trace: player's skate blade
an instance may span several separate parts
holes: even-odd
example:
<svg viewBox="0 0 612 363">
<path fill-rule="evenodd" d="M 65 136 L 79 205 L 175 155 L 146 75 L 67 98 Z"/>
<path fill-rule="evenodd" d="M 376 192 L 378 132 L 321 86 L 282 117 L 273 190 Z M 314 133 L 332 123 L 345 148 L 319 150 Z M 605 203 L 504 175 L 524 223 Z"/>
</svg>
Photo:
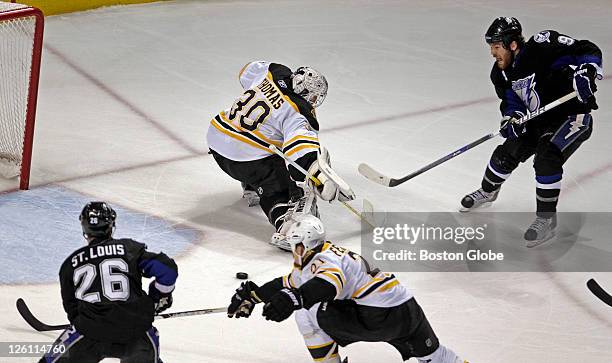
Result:
<svg viewBox="0 0 612 363">
<path fill-rule="evenodd" d="M 527 242 L 526 243 L 526 247 L 531 248 L 535 247 L 544 243 L 551 239 L 555 236 L 556 217 L 548 218 L 536 217 L 536 219 L 530 226 L 524 234 L 524 238 Z"/>
<path fill-rule="evenodd" d="M 490 193 L 486 192 L 481 188 L 474 192 L 465 196 L 461 201 L 462 207 L 458 210 L 461 212 L 468 212 L 477 209 L 485 208 L 491 206 L 492 202 L 496 200 L 499 193 L 499 189 Z"/>
</svg>

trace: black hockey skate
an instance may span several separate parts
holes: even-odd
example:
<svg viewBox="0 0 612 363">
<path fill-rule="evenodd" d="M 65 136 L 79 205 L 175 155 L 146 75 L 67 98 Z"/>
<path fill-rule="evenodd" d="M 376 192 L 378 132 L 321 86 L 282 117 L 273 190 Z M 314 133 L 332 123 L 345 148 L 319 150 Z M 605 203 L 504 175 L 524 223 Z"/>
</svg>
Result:
<svg viewBox="0 0 612 363">
<path fill-rule="evenodd" d="M 539 245 L 549 240 L 555 236 L 555 229 L 557 224 L 556 215 L 551 216 L 553 217 L 547 218 L 538 216 L 535 220 L 530 226 L 525 233 L 524 238 L 527 242 L 525 247 L 531 248 Z"/>
<path fill-rule="evenodd" d="M 472 193 L 465 196 L 461 201 L 462 208 L 459 210 L 462 212 L 467 212 L 478 208 L 482 208 L 490 206 L 492 202 L 496 200 L 499 193 L 499 189 L 496 190 L 490 193 L 486 192 L 481 188 Z"/>
</svg>

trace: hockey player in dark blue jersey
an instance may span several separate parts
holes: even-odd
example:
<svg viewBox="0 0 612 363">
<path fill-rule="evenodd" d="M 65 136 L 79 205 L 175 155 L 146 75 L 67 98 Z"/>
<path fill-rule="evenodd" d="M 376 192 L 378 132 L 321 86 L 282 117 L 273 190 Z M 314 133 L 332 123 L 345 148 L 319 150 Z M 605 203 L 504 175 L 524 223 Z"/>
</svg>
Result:
<svg viewBox="0 0 612 363">
<path fill-rule="evenodd" d="M 523 37 L 521 23 L 514 17 L 500 17 L 495 19 L 484 35 L 495 61 L 491 73 L 491 80 L 501 101 L 500 109 L 502 116 L 500 132 L 507 140 L 494 150 L 479 189 L 463 198 L 461 203 L 465 211 L 483 206 L 496 200 L 501 186 L 514 170 L 533 155 L 536 183 L 536 197 L 537 207 L 536 218 L 524 235 L 528 247 L 534 247 L 553 237 L 556 224 L 556 209 L 560 192 L 564 164 L 568 159 L 591 134 L 593 121 L 590 111 L 598 108 L 594 94 L 597 90 L 595 81 L 602 78 L 602 53 L 596 45 L 587 40 L 578 40 L 551 30 L 541 31 L 525 42 Z M 577 92 L 577 97 L 520 126 L 516 121 L 525 115 L 573 91 Z"/>
<path fill-rule="evenodd" d="M 176 263 L 163 253 L 150 253 L 145 244 L 129 239 L 114 239 L 112 235 L 115 228 L 116 212 L 105 202 L 90 202 L 83 209 L 80 216 L 83 234 L 88 244 L 72 253 L 63 263 L 59 272 L 63 305 L 71 325 L 55 342 L 54 346 L 64 346 L 49 351 L 59 353 L 46 355 L 39 361 L 44 363 L 97 362 L 107 357 L 120 358 L 122 363 L 159 363 L 159 333 L 152 323 L 155 315 L 172 306 L 172 294 L 178 274 Z M 153 278 L 147 295 L 142 289 L 142 277 Z"/>
</svg>

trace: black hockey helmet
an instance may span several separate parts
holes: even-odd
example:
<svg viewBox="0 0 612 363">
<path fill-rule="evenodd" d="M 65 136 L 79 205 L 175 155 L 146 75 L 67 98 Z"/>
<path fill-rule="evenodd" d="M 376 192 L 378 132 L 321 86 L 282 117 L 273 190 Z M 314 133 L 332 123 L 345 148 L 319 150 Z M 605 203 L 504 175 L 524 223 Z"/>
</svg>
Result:
<svg viewBox="0 0 612 363">
<path fill-rule="evenodd" d="M 106 202 L 93 201 L 86 204 L 81 213 L 79 219 L 81 223 L 83 234 L 86 239 L 106 239 L 111 237 L 115 225 L 116 213 Z"/>
<path fill-rule="evenodd" d="M 522 26 L 516 18 L 512 17 L 497 17 L 492 23 L 485 34 L 485 39 L 488 44 L 491 44 L 497 42 L 502 42 L 505 48 L 509 48 L 509 46 L 512 41 L 517 41 L 520 47 L 524 43 L 524 39 L 522 35 Z"/>
</svg>

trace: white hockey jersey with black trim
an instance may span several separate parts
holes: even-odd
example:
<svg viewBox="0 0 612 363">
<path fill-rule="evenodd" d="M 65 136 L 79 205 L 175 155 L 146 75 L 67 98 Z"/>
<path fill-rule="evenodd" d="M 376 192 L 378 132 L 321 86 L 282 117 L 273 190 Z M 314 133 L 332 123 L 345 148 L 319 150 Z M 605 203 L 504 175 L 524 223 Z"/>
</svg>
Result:
<svg viewBox="0 0 612 363">
<path fill-rule="evenodd" d="M 336 294 L 335 299 L 339 300 L 348 299 L 354 300 L 357 304 L 378 307 L 390 307 L 397 306 L 411 299 L 414 295 L 401 284 L 395 276 L 390 273 L 369 271 L 369 266 L 360 256 L 344 248 L 326 242 L 321 251 L 314 256 L 302 269 L 295 267 L 290 274 L 283 277 L 283 287 L 289 287 L 298 288 L 311 279 L 317 277 L 323 279 L 336 287 Z"/>
<path fill-rule="evenodd" d="M 287 84 L 290 80 L 291 70 L 285 66 L 274 63 L 258 61 L 247 64 L 240 72 L 239 79 L 244 91 L 231 107 L 221 112 L 212 119 L 207 134 L 208 147 L 226 158 L 236 161 L 249 161 L 261 159 L 274 154 L 267 147 L 271 144 L 284 151 L 293 161 L 308 153 L 319 149 L 318 126 L 314 109 L 306 100 L 291 91 Z"/>
</svg>

